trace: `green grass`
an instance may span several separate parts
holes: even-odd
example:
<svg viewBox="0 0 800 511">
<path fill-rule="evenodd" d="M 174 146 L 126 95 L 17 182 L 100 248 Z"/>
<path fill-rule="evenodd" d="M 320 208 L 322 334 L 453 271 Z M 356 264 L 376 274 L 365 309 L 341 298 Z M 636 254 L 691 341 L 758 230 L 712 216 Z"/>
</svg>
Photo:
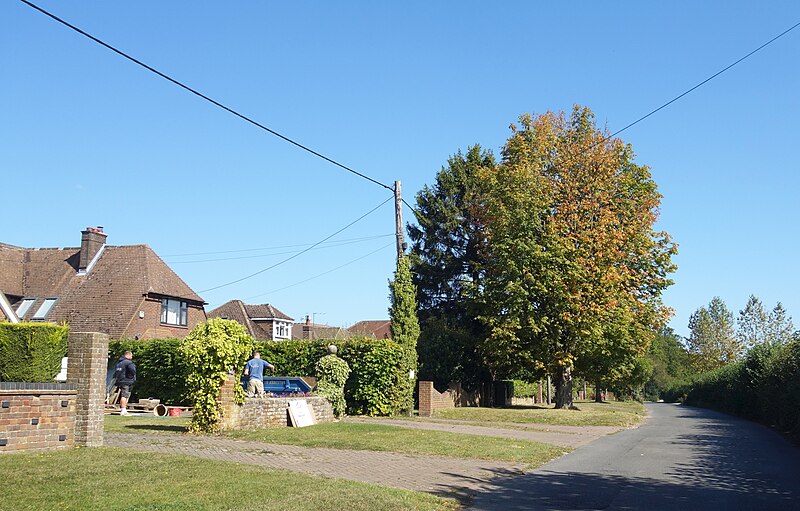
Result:
<svg viewBox="0 0 800 511">
<path fill-rule="evenodd" d="M 319 447 L 392 452 L 527 463 L 531 467 L 539 466 L 569 451 L 567 448 L 529 441 L 417 429 L 404 428 L 396 426 L 339 422 L 322 424 L 304 428 L 279 428 L 230 432 L 226 435 L 236 438 L 271 443 L 297 445 L 307 447 Z"/>
<path fill-rule="evenodd" d="M 181 417 L 132 416 L 106 415 L 104 422 L 104 431 L 108 432 L 127 433 L 182 433 L 186 432 L 190 419 Z"/>
<path fill-rule="evenodd" d="M 586 426 L 605 426 L 628 427 L 638 424 L 643 420 L 646 410 L 642 404 L 635 401 L 598 403 L 590 402 L 576 402 L 577 410 L 559 410 L 548 407 L 529 407 L 495 408 L 462 407 L 440 410 L 435 413 L 435 418 L 453 419 L 487 423 L 499 422 L 528 423 L 555 425 Z"/>
<path fill-rule="evenodd" d="M 272 428 L 249 431 L 235 431 L 224 433 L 229 437 L 260 442 L 315 447 L 393 452 L 463 458 L 518 462 L 534 467 L 539 466 L 569 451 L 569 449 L 536 442 L 520 440 L 405 428 L 387 425 L 337 422 L 321 424 L 303 428 Z M 176 418 L 105 416 L 105 431 L 128 433 L 185 433 L 188 419 Z"/>
<path fill-rule="evenodd" d="M 176 455 L 144 453 L 121 449 L 101 448 L 86 449 L 77 448 L 39 454 L 29 453 L 0 455 L 0 465 L 5 491 L 0 503 L 0 510 L 19 511 L 59 510 L 194 511 L 257 509 L 263 511 L 345 509 L 349 511 L 368 510 L 452 510 L 458 507 L 455 502 L 427 494 L 343 480 L 295 474 L 251 466 Z"/>
</svg>

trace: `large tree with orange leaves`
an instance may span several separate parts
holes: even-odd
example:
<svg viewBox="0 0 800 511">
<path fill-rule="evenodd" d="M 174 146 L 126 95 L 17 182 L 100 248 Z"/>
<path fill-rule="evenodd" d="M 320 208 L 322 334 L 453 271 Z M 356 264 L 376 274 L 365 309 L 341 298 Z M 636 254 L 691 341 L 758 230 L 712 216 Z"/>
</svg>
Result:
<svg viewBox="0 0 800 511">
<path fill-rule="evenodd" d="M 480 208 L 487 234 L 483 298 L 490 335 L 483 346 L 484 357 L 498 374 L 542 370 L 554 376 L 557 408 L 572 407 L 572 372 L 577 366 L 587 371 L 627 363 L 644 354 L 654 331 L 668 317 L 669 311 L 660 301 L 660 294 L 671 282 L 666 276 L 675 269 L 670 259 L 676 250 L 667 233 L 654 231 L 661 197 L 647 167 L 634 162 L 633 148 L 596 127 L 591 110 L 576 106 L 569 116 L 563 112 L 521 117 L 504 147 L 502 164 L 483 173 L 487 191 Z"/>
</svg>

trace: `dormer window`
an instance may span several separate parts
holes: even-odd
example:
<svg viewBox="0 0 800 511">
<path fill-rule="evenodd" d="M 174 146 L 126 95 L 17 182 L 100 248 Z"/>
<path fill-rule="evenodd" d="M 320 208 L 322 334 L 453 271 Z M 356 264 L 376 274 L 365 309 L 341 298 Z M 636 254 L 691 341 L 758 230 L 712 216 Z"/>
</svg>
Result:
<svg viewBox="0 0 800 511">
<path fill-rule="evenodd" d="M 43 320 L 47 315 L 50 311 L 57 300 L 57 298 L 46 298 L 42 304 L 37 310 L 34 314 L 31 319 L 36 320 Z"/>
<path fill-rule="evenodd" d="M 18 318 L 22 319 L 29 310 L 36 300 L 35 298 L 27 298 L 22 300 L 16 311 L 16 314 Z"/>
<path fill-rule="evenodd" d="M 188 309 L 187 302 L 169 298 L 162 298 L 161 323 L 163 324 L 179 326 L 187 326 L 188 320 Z"/>
</svg>

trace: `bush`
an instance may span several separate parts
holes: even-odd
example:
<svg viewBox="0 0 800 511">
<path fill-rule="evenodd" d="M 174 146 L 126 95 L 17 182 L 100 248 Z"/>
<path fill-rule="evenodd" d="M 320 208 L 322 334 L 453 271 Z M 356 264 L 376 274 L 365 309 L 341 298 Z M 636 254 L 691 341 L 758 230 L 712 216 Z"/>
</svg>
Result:
<svg viewBox="0 0 800 511">
<path fill-rule="evenodd" d="M 512 392 L 513 397 L 518 398 L 531 398 L 537 395 L 538 385 L 537 383 L 532 383 L 521 380 L 511 380 Z"/>
<path fill-rule="evenodd" d="M 53 382 L 54 378 L 60 371 L 62 358 L 67 355 L 69 330 L 67 326 L 42 323 L 19 323 L 15 324 L 2 322 L 0 326 L 0 381 L 29 382 Z"/>
<path fill-rule="evenodd" d="M 189 369 L 187 384 L 193 408 L 191 421 L 188 428 L 192 433 L 215 433 L 219 431 L 222 409 L 219 400 L 220 389 L 230 373 L 234 375 L 235 381 L 239 381 L 245 364 L 253 349 L 253 340 L 247 333 L 244 327 L 235 321 L 218 318 L 210 318 L 207 322 L 197 325 L 186 338 L 181 341 L 178 350 L 181 356 L 185 359 Z M 240 385 L 236 385 L 234 391 L 234 400 L 240 404 L 244 403 L 244 392 Z"/>
<path fill-rule="evenodd" d="M 344 395 L 344 387 L 351 371 L 347 363 L 332 353 L 320 359 L 315 366 L 315 373 L 318 380 L 317 392 L 330 401 L 335 417 L 341 417 L 346 412 L 346 403 Z"/>
<path fill-rule="evenodd" d="M 344 389 L 348 414 L 383 415 L 394 415 L 405 411 L 405 397 L 413 386 L 415 381 L 410 379 L 406 369 L 407 350 L 391 340 L 359 339 L 335 341 L 339 349 L 338 356 L 350 366 L 351 372 Z M 327 355 L 327 347 L 331 341 L 323 340 L 295 340 L 291 341 L 258 341 L 256 347 L 265 359 L 276 365 L 276 372 L 286 376 L 306 376 L 316 374 L 315 365 L 323 357 Z"/>
<path fill-rule="evenodd" d="M 664 400 L 676 400 L 681 397 L 686 404 L 710 408 L 766 423 L 787 432 L 800 433 L 800 339 L 782 345 L 760 345 L 751 349 L 743 360 L 700 375 L 681 385 L 677 385 L 665 393 Z"/>
<path fill-rule="evenodd" d="M 181 341 L 177 339 L 153 339 L 141 341 L 111 341 L 109 345 L 110 367 L 114 365 L 127 349 L 133 353 L 133 360 L 137 367 L 137 379 L 132 391 L 131 401 L 134 402 L 140 398 L 159 398 L 163 404 L 178 405 L 189 405 L 189 400 L 186 382 L 188 375 L 188 366 L 177 350 Z"/>
</svg>

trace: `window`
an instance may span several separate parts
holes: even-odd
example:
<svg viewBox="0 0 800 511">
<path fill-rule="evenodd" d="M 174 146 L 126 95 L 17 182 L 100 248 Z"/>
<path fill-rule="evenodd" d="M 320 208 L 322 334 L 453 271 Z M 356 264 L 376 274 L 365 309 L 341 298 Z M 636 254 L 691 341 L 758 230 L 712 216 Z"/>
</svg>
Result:
<svg viewBox="0 0 800 511">
<path fill-rule="evenodd" d="M 283 322 L 276 322 L 275 327 L 275 333 L 273 337 L 277 339 L 278 338 L 288 339 L 291 335 L 291 332 L 289 323 Z"/>
<path fill-rule="evenodd" d="M 162 324 L 186 326 L 188 313 L 187 302 L 167 298 L 162 299 L 161 322 Z"/>
<path fill-rule="evenodd" d="M 23 318 L 28 311 L 36 300 L 35 298 L 29 298 L 27 299 L 23 299 L 16 311 L 16 313 L 19 318 Z"/>
<path fill-rule="evenodd" d="M 57 298 L 46 298 L 43 303 L 34 314 L 31 319 L 37 320 L 41 320 L 45 318 L 50 311 L 57 300 Z"/>
</svg>

